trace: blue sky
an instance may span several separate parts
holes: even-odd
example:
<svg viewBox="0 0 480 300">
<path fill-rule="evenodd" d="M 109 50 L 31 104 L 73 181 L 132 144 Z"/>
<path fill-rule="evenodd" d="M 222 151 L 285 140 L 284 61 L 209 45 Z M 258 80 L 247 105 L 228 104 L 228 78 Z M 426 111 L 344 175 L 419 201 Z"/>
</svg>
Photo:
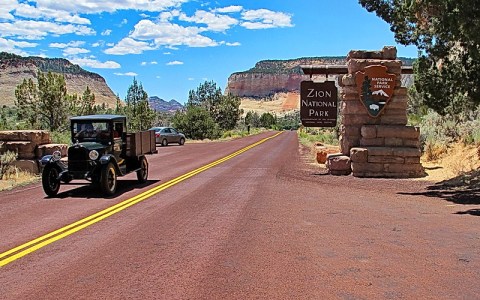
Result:
<svg viewBox="0 0 480 300">
<path fill-rule="evenodd" d="M 12 52 L 24 56 L 61 57 L 103 76 L 113 91 L 123 99 L 135 76 L 150 96 L 158 96 L 166 100 L 175 99 L 184 104 L 188 96 L 188 91 L 196 89 L 202 82 L 213 80 L 224 91 L 230 73 L 251 69 L 258 61 L 268 59 L 289 59 L 312 56 L 344 56 L 352 49 L 379 50 L 385 45 L 396 45 L 399 56 L 417 57 L 417 48 L 397 45 L 387 23 L 365 10 L 354 0 L 270 0 L 254 1 L 238 0 L 216 1 L 190 0 L 35 0 L 0 0 L 0 51 Z"/>
</svg>

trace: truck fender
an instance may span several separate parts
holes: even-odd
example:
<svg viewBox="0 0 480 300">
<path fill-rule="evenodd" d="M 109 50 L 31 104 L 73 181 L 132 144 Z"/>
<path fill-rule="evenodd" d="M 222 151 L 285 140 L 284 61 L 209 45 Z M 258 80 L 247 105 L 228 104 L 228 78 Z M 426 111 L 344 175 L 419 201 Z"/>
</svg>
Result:
<svg viewBox="0 0 480 300">
<path fill-rule="evenodd" d="M 43 167 L 51 162 L 53 158 L 53 155 L 46 155 L 42 157 L 40 161 L 41 166 Z"/>
<path fill-rule="evenodd" d="M 99 160 L 101 165 L 105 165 L 109 163 L 110 162 L 115 163 L 113 164 L 117 165 L 117 162 L 115 158 L 112 154 L 107 154 L 102 156 L 101 156 Z"/>
<path fill-rule="evenodd" d="M 44 167 L 49 164 L 54 164 L 61 173 L 67 169 L 57 160 L 52 156 L 54 155 L 46 155 L 42 157 L 39 162 L 40 164 L 41 169 L 43 170 Z"/>
<path fill-rule="evenodd" d="M 121 175 L 122 173 L 115 158 L 112 154 L 107 154 L 100 157 L 100 161 L 99 159 L 101 165 L 105 165 L 111 162 L 114 164 L 117 174 Z"/>
</svg>

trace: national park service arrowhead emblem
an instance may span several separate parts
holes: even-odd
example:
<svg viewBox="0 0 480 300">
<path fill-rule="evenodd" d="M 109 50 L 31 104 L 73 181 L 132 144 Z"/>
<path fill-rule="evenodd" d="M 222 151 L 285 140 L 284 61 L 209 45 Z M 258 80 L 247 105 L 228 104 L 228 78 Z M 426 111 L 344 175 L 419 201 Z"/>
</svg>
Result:
<svg viewBox="0 0 480 300">
<path fill-rule="evenodd" d="M 361 102 L 367 110 L 368 114 L 372 117 L 378 117 L 387 105 L 393 95 L 396 79 L 396 75 L 394 74 L 387 73 L 387 67 L 379 65 L 365 67 L 364 71 L 358 71 L 355 76 L 355 79 Z"/>
</svg>

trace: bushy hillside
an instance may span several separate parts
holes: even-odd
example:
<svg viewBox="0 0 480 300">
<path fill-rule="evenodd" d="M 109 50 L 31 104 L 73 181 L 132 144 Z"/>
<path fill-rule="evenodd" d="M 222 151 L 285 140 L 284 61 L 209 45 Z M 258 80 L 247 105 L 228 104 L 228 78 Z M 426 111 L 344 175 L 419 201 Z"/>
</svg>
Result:
<svg viewBox="0 0 480 300">
<path fill-rule="evenodd" d="M 0 105 L 13 106 L 15 99 L 15 89 L 25 79 L 36 79 L 38 72 L 50 72 L 64 74 L 66 82 L 68 94 L 76 94 L 81 95 L 85 90 L 87 85 L 95 96 L 95 102 L 100 105 L 105 103 L 109 107 L 114 107 L 116 102 L 116 96 L 107 84 L 104 78 L 98 74 L 87 71 L 65 59 L 61 58 L 24 57 L 10 53 L 0 52 L 0 84 L 2 88 L 0 91 Z"/>
</svg>

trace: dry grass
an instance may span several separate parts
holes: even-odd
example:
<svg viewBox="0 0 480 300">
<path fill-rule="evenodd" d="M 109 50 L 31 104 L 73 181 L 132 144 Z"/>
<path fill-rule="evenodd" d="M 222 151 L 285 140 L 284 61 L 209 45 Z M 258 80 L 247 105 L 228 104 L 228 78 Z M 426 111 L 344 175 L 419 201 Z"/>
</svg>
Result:
<svg viewBox="0 0 480 300">
<path fill-rule="evenodd" d="M 437 182 L 446 180 L 460 176 L 476 170 L 480 170 L 480 159 L 477 153 L 477 147 L 470 145 L 465 146 L 463 143 L 457 143 L 450 146 L 445 154 L 439 155 L 435 160 L 427 159 L 430 157 L 422 156 L 422 163 L 428 175 L 429 176 L 420 179 L 427 180 Z"/>
<path fill-rule="evenodd" d="M 28 172 L 20 171 L 16 168 L 15 168 L 7 174 L 6 173 L 1 181 L 0 179 L 0 191 L 7 190 L 20 186 L 22 186 L 37 182 L 41 179 L 39 175 L 35 175 Z"/>
</svg>

